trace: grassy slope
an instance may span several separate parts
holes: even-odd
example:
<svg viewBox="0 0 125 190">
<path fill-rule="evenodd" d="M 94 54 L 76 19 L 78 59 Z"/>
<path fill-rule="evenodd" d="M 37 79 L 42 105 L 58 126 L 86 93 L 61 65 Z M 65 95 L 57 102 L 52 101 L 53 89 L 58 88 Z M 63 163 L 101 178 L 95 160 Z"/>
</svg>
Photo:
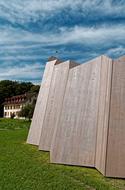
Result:
<svg viewBox="0 0 125 190">
<path fill-rule="evenodd" d="M 27 121 L 9 120 L 0 119 L 0 129 L 8 129 L 6 130 L 0 130 L 0 190 L 120 190 L 125 190 L 125 180 L 111 179 L 106 178 L 102 176 L 99 172 L 94 169 L 79 167 L 66 166 L 53 164 L 49 164 L 49 153 L 40 151 L 35 146 L 29 145 L 25 143 L 28 131 L 27 127 L 31 124 Z"/>
</svg>

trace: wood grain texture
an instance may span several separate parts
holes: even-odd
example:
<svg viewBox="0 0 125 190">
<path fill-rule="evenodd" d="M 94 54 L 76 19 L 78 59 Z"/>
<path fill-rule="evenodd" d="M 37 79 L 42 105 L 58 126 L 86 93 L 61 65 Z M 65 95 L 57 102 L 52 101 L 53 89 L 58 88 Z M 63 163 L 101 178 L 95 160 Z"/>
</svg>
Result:
<svg viewBox="0 0 125 190">
<path fill-rule="evenodd" d="M 116 61 L 114 61 L 113 66 L 112 86 L 111 93 L 111 99 L 109 121 L 109 128 L 108 139 L 107 148 L 106 167 L 106 176 L 112 177 L 116 177 L 125 178 L 125 57 L 122 57 L 122 58 Z"/>
<path fill-rule="evenodd" d="M 56 129 L 62 106 L 63 100 L 64 95 L 68 77 L 69 71 L 69 69 L 77 65 L 69 61 L 67 61 L 60 64 L 54 66 L 53 74 L 52 78 L 51 85 L 48 98 L 46 110 L 43 123 L 41 134 L 40 138 L 39 149 L 40 150 L 50 151 L 50 149 L 54 133 Z"/>
<path fill-rule="evenodd" d="M 60 117 L 54 141 L 53 142 L 50 153 L 50 159 L 52 163 L 60 163 L 73 165 L 90 166 L 94 167 L 95 161 L 96 138 L 97 126 L 98 105 L 99 99 L 100 73 L 101 67 L 101 56 L 99 58 L 71 69 L 70 70 L 63 103 Z"/>
<path fill-rule="evenodd" d="M 112 60 L 106 57 L 107 56 L 102 56 L 101 63 L 101 74 L 99 95 L 98 112 L 98 122 L 97 135 L 96 152 L 95 166 L 99 171 L 105 175 L 105 169 L 106 153 L 107 145 L 108 127 L 109 116 L 110 102 L 111 82 L 112 72 Z"/>
<path fill-rule="evenodd" d="M 40 89 L 36 104 L 34 113 L 32 121 L 29 132 L 27 140 L 27 143 L 37 145 L 39 145 L 41 130 L 42 130 L 42 126 L 44 118 L 46 107 L 48 99 L 49 91 L 51 83 L 51 80 L 53 72 L 54 65 L 59 61 L 57 60 L 52 60 L 54 61 L 47 62 L 44 73 Z"/>
<path fill-rule="evenodd" d="M 80 66 L 75 63 L 69 61 L 61 63 L 57 59 L 47 63 L 35 110 L 31 126 L 28 137 L 27 142 L 31 144 L 38 145 L 40 150 L 45 150 L 50 151 L 50 162 L 55 163 L 95 167 L 105 176 L 125 178 L 125 122 L 125 56 L 115 61 L 113 61 L 109 58 L 105 56 L 101 56 Z"/>
</svg>

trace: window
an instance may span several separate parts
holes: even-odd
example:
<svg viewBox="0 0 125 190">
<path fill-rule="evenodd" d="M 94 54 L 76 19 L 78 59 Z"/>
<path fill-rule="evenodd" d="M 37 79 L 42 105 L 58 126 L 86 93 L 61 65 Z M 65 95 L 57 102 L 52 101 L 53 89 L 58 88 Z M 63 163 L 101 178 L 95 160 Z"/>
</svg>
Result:
<svg viewBox="0 0 125 190">
<path fill-rule="evenodd" d="M 20 105 L 17 105 L 17 109 L 20 109 Z"/>
</svg>

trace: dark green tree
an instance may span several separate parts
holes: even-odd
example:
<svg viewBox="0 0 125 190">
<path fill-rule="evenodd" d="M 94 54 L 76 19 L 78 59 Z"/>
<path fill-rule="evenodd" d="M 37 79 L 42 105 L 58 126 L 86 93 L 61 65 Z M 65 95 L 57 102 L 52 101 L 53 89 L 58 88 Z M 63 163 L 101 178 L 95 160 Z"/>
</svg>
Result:
<svg viewBox="0 0 125 190">
<path fill-rule="evenodd" d="M 39 85 L 35 85 L 31 87 L 30 92 L 30 93 L 34 93 L 38 94 L 39 92 L 40 86 Z"/>
<path fill-rule="evenodd" d="M 31 120 L 31 118 L 32 118 L 35 106 L 35 104 L 29 104 L 25 105 L 22 109 L 19 114 L 20 117 L 25 117 L 27 119 Z"/>
<path fill-rule="evenodd" d="M 37 94 L 39 90 L 39 85 L 35 85 L 30 82 L 22 82 L 14 81 L 6 80 L 2 80 L 4 81 L 0 81 L 0 117 L 4 116 L 3 115 L 3 102 L 5 101 L 5 97 L 6 98 L 18 95 L 24 94 L 29 92 L 34 93 L 36 93 Z"/>
</svg>

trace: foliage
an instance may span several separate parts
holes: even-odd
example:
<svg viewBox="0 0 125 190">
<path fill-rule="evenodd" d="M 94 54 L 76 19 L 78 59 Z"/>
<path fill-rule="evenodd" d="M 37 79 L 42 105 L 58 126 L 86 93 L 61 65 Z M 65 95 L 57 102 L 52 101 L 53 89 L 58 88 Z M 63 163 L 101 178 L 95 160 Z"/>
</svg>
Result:
<svg viewBox="0 0 125 190">
<path fill-rule="evenodd" d="M 49 153 L 40 151 L 38 151 L 38 147 L 26 144 L 26 140 L 28 132 L 28 127 L 30 122 L 23 120 L 0 119 L 0 129 L 5 129 L 5 126 L 12 124 L 15 130 L 0 130 L 0 190 L 125 190 L 125 180 L 114 179 L 108 178 L 103 177 L 97 170 L 89 168 L 82 167 L 68 166 L 53 164 L 49 164 Z"/>
<path fill-rule="evenodd" d="M 38 94 L 40 86 L 38 85 L 33 85 L 30 90 L 30 93 L 37 93 Z"/>
<path fill-rule="evenodd" d="M 14 113 L 11 113 L 11 119 L 14 119 L 15 115 Z"/>
<path fill-rule="evenodd" d="M 34 85 L 30 82 L 21 82 L 6 80 L 2 80 L 4 81 L 0 81 L 0 116 L 4 115 L 3 114 L 3 107 L 2 103 L 4 102 L 5 98 L 11 97 L 17 95 L 23 94 L 27 92 L 36 93 L 38 93 L 39 89 L 39 85 Z"/>
<path fill-rule="evenodd" d="M 23 107 L 22 108 L 22 109 L 19 114 L 20 117 L 28 118 L 30 120 L 32 118 L 35 106 L 35 104 L 28 104 Z"/>
</svg>

